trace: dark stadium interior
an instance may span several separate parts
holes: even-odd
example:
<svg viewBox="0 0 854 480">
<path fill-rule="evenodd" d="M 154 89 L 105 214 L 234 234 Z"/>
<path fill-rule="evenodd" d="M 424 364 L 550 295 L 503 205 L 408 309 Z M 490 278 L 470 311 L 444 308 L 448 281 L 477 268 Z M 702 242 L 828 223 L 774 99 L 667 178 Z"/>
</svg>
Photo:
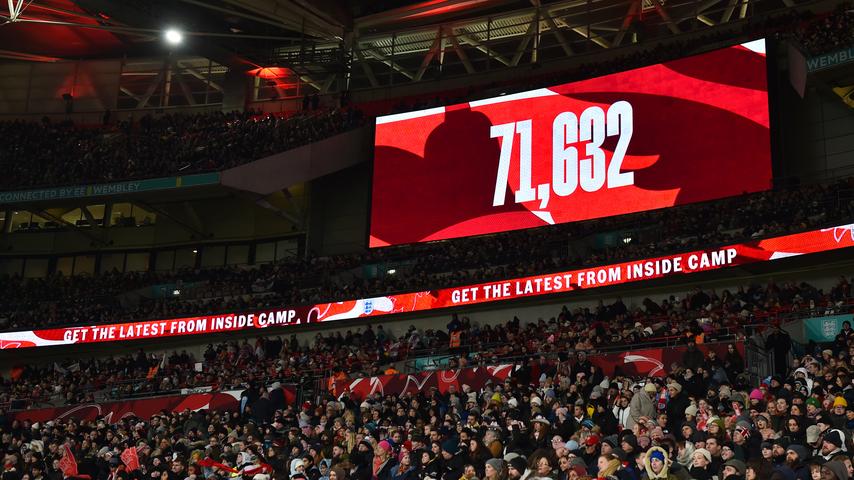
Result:
<svg viewBox="0 0 854 480">
<path fill-rule="evenodd" d="M 9 0 L 0 9 L 0 480 L 854 480 L 854 21 L 854 2 L 818 0 Z"/>
</svg>

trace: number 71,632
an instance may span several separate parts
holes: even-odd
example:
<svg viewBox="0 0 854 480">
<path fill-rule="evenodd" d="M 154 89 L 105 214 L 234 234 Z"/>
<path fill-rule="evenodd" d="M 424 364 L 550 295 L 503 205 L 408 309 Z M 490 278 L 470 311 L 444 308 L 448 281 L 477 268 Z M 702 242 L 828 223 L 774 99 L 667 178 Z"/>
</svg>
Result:
<svg viewBox="0 0 854 480">
<path fill-rule="evenodd" d="M 491 126 L 490 131 L 491 138 L 501 138 L 501 148 L 492 206 L 504 205 L 515 135 L 520 136 L 519 159 L 519 189 L 514 191 L 515 203 L 523 203 L 535 200 L 540 200 L 540 208 L 547 207 L 552 189 L 558 197 L 565 197 L 574 193 L 578 187 L 587 192 L 595 192 L 604 187 L 615 188 L 634 184 L 634 172 L 621 172 L 621 166 L 633 133 L 633 109 L 628 101 L 617 101 L 610 106 L 606 113 L 599 105 L 586 108 L 579 116 L 572 112 L 562 112 L 555 117 L 552 126 L 553 137 L 552 160 L 552 182 L 540 184 L 534 189 L 532 183 L 532 120 L 526 120 Z M 606 156 L 602 146 L 606 137 L 619 136 L 610 163 L 606 166 Z M 584 143 L 584 158 L 579 158 L 578 143 Z"/>
</svg>

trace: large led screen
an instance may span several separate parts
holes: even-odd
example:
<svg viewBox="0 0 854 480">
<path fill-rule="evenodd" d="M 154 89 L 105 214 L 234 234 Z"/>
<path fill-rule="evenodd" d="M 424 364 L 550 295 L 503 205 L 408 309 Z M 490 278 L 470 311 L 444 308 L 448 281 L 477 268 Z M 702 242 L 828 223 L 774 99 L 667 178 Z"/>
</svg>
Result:
<svg viewBox="0 0 854 480">
<path fill-rule="evenodd" d="M 587 80 L 483 100 L 378 118 L 376 127 L 370 243 L 374 247 L 454 238 L 584 220 L 716 199 L 769 188 L 772 178 L 765 50 L 764 39 L 695 56 Z"/>
</svg>

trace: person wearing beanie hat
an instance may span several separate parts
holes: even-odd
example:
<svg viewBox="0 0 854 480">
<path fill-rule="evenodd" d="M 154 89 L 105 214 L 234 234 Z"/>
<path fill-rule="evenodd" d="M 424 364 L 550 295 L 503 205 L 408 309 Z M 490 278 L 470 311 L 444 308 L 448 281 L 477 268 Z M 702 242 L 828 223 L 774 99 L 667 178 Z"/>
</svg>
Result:
<svg viewBox="0 0 854 480">
<path fill-rule="evenodd" d="M 396 465 L 396 461 L 393 457 L 393 451 L 391 445 L 388 441 L 384 440 L 379 442 L 374 450 L 374 456 L 372 462 L 372 466 L 373 478 L 380 480 L 391 480 L 391 472 Z"/>
<path fill-rule="evenodd" d="M 667 400 L 665 409 L 667 416 L 667 425 L 671 425 L 674 429 L 681 424 L 685 417 L 685 411 L 690 404 L 690 400 L 686 394 L 682 393 L 683 386 L 676 382 L 671 382 L 667 384 L 667 390 L 670 396 L 669 400 Z"/>
<path fill-rule="evenodd" d="M 710 480 L 717 473 L 712 471 L 712 456 L 710 452 L 704 448 L 694 449 L 692 457 L 692 462 L 688 469 L 690 477 L 695 480 Z"/>
<path fill-rule="evenodd" d="M 679 446 L 678 451 L 676 458 L 676 462 L 683 467 L 688 468 L 693 462 L 693 456 L 695 449 L 694 444 L 689 441 L 684 441 L 677 444 Z"/>
<path fill-rule="evenodd" d="M 849 480 L 848 470 L 844 462 L 836 461 L 830 461 L 821 466 L 821 476 L 822 480 Z"/>
<path fill-rule="evenodd" d="M 397 458 L 398 463 L 391 471 L 390 480 L 414 480 L 418 477 L 416 471 L 412 464 L 411 454 L 407 451 L 402 451 Z"/>
<path fill-rule="evenodd" d="M 798 444 L 794 444 L 789 446 L 786 452 L 786 460 L 784 465 L 794 473 L 794 477 L 798 479 L 810 479 L 810 472 L 806 462 L 809 460 L 809 454 L 807 449 L 805 446 Z"/>
<path fill-rule="evenodd" d="M 743 461 L 736 459 L 732 459 L 727 461 L 724 465 L 723 471 L 722 480 L 738 480 L 743 479 L 746 471 L 746 465 Z"/>
<path fill-rule="evenodd" d="M 829 461 L 838 454 L 845 452 L 845 447 L 846 435 L 841 430 L 833 429 L 827 432 L 822 439 L 819 455 L 824 461 Z"/>
<path fill-rule="evenodd" d="M 441 445 L 441 452 L 443 460 L 442 469 L 442 480 L 457 480 L 461 478 L 465 471 L 465 460 L 462 455 L 458 455 L 459 449 L 459 438 L 453 437 L 444 441 Z"/>
<path fill-rule="evenodd" d="M 662 448 L 657 446 L 649 449 L 643 458 L 644 467 L 648 480 L 676 480 L 676 476 L 669 472 L 671 461 L 666 451 Z"/>
<path fill-rule="evenodd" d="M 694 404 L 690 404 L 684 411 L 685 415 L 685 419 L 689 422 L 690 422 L 694 421 L 695 417 L 696 417 L 698 412 L 698 408 Z"/>
<path fill-rule="evenodd" d="M 521 457 L 515 457 L 509 461 L 508 470 L 508 478 L 511 480 L 517 480 L 526 474 L 527 467 L 527 463 L 525 459 Z"/>
<path fill-rule="evenodd" d="M 507 474 L 505 470 L 506 468 L 504 460 L 497 458 L 490 458 L 485 463 L 485 471 L 484 480 L 505 480 Z"/>
<path fill-rule="evenodd" d="M 847 420 L 846 409 L 848 404 L 845 398 L 841 395 L 837 395 L 834 399 L 830 419 L 834 428 L 841 429 L 846 428 Z"/>
</svg>

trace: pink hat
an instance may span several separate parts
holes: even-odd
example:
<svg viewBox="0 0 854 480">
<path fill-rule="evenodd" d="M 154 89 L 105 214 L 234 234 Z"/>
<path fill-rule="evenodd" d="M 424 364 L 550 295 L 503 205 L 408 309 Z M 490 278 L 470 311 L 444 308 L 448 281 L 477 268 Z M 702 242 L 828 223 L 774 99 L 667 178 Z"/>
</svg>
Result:
<svg viewBox="0 0 854 480">
<path fill-rule="evenodd" d="M 392 449 L 391 446 L 388 441 L 384 440 L 378 443 L 378 447 L 383 450 L 387 453 L 391 453 Z"/>
<path fill-rule="evenodd" d="M 763 400 L 764 396 L 762 392 L 757 388 L 752 390 L 749 396 L 750 400 Z"/>
</svg>

